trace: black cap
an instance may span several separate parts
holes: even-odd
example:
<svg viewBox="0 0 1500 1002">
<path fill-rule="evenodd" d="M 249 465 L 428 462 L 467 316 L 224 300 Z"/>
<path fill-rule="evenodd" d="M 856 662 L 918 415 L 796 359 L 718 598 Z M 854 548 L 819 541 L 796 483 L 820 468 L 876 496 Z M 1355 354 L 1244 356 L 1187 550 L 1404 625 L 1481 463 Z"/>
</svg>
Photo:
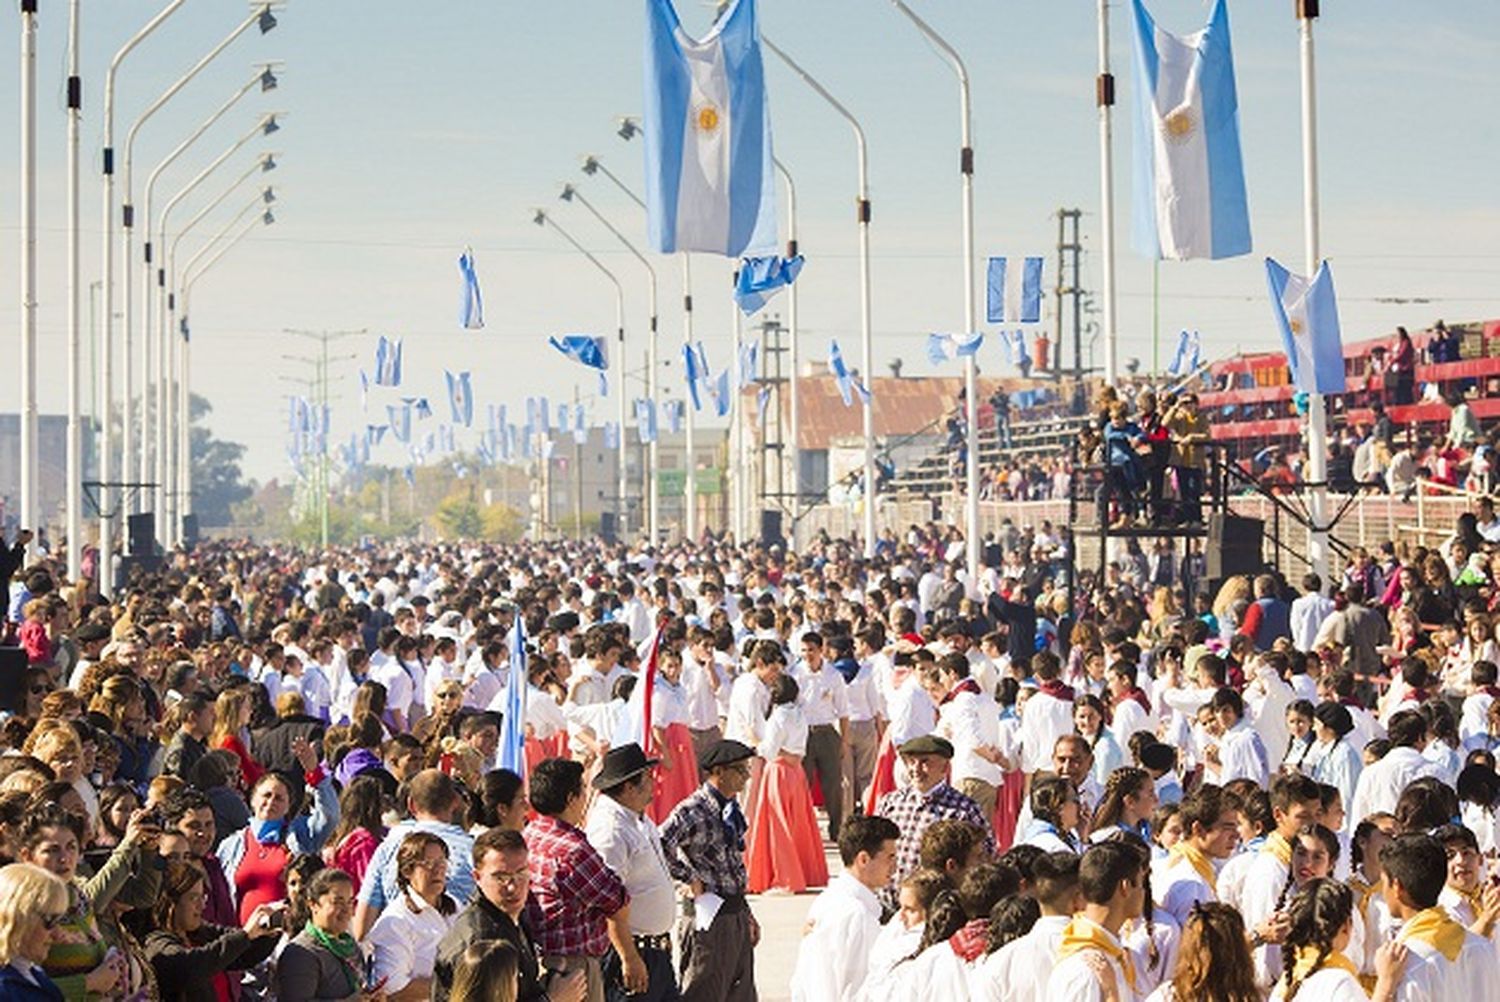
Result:
<svg viewBox="0 0 1500 1002">
<path fill-rule="evenodd" d="M 1142 747 L 1139 755 L 1141 764 L 1149 769 L 1161 772 L 1169 771 L 1175 766 L 1177 754 L 1174 747 L 1160 742 L 1153 742 Z"/>
<path fill-rule="evenodd" d="M 954 746 L 947 739 L 934 735 L 923 735 L 909 740 L 900 746 L 899 753 L 904 756 L 909 755 L 937 755 L 950 760 L 955 754 Z"/>
<path fill-rule="evenodd" d="M 601 771 L 592 781 L 593 788 L 600 790 L 608 790 L 625 783 L 659 763 L 660 759 L 648 758 L 640 746 L 634 742 L 610 748 L 603 757 Z"/>
<path fill-rule="evenodd" d="M 738 741 L 726 739 L 716 743 L 707 750 L 699 764 L 704 771 L 738 762 L 755 756 L 756 752 L 750 747 Z"/>
<path fill-rule="evenodd" d="M 109 629 L 99 624 L 93 623 L 87 623 L 80 627 L 73 636 L 78 643 L 90 643 L 108 639 L 111 635 Z"/>
</svg>

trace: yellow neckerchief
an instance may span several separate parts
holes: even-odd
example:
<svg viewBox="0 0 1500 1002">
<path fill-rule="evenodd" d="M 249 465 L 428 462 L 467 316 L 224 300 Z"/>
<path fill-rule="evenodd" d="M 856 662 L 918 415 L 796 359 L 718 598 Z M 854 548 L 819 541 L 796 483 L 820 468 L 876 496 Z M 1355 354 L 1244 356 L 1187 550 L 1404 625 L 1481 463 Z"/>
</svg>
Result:
<svg viewBox="0 0 1500 1002">
<path fill-rule="evenodd" d="M 1419 912 L 1403 924 L 1399 940 L 1418 939 L 1437 949 L 1449 962 L 1455 961 L 1461 950 L 1468 931 L 1457 922 L 1441 907 L 1432 907 Z"/>
<path fill-rule="evenodd" d="M 1267 836 L 1260 851 L 1265 854 L 1271 854 L 1284 865 L 1290 866 L 1292 855 L 1292 847 L 1290 842 L 1278 832 L 1273 831 Z"/>
<path fill-rule="evenodd" d="M 1211 861 L 1205 853 L 1190 844 L 1186 838 L 1180 838 L 1172 847 L 1169 852 L 1169 857 L 1174 860 L 1179 858 L 1186 860 L 1216 895 L 1216 871 Z"/>
<path fill-rule="evenodd" d="M 1364 917 L 1368 908 L 1369 901 L 1377 889 L 1376 885 L 1368 883 L 1356 873 L 1351 875 L 1345 883 L 1354 892 L 1357 911 Z"/>
<path fill-rule="evenodd" d="M 1480 886 L 1476 886 L 1472 891 L 1466 891 L 1449 885 L 1444 888 L 1460 899 L 1468 903 L 1475 917 L 1479 916 L 1482 906 L 1482 890 Z"/>
<path fill-rule="evenodd" d="M 1136 987 L 1136 978 L 1131 956 L 1115 938 L 1099 925 L 1078 915 L 1069 922 L 1063 931 L 1058 956 L 1059 961 L 1088 949 L 1096 949 L 1116 961 L 1124 973 L 1125 979 L 1133 995 Z"/>
<path fill-rule="evenodd" d="M 1358 979 L 1358 970 L 1341 952 L 1332 951 L 1318 964 L 1319 947 L 1308 945 L 1299 948 L 1296 953 L 1292 977 L 1300 983 L 1318 970 L 1330 968 L 1342 969 Z"/>
</svg>

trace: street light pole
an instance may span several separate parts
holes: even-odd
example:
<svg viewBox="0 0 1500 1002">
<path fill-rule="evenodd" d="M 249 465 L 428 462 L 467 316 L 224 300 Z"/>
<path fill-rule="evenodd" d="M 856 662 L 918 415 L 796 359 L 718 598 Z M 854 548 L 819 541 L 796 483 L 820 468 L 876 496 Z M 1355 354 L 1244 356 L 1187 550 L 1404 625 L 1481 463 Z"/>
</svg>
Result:
<svg viewBox="0 0 1500 1002">
<path fill-rule="evenodd" d="M 617 348 L 615 354 L 616 389 L 618 402 L 619 446 L 616 453 L 618 498 L 617 503 L 617 516 L 623 533 L 628 510 L 627 501 L 626 452 L 626 426 L 625 331 L 623 287 L 614 273 L 544 211 L 539 208 L 534 210 L 533 221 L 537 226 L 550 227 L 608 278 L 616 293 Z"/>
<path fill-rule="evenodd" d="M 82 344 L 80 241 L 80 136 L 82 85 L 79 73 L 80 31 L 80 0 L 69 0 L 66 184 L 67 226 L 66 270 L 67 276 L 67 398 L 66 491 L 67 576 L 75 584 L 81 578 L 84 541 L 82 507 L 82 415 L 81 386 Z"/>
<path fill-rule="evenodd" d="M 1099 134 L 1101 177 L 1101 238 L 1103 257 L 1104 339 L 1104 379 L 1106 385 L 1114 385 L 1117 375 L 1117 310 L 1115 280 L 1114 176 L 1112 142 L 1112 109 L 1115 102 L 1114 78 L 1110 70 L 1109 0 L 1098 0 L 1098 52 L 1099 74 L 1095 100 L 1099 110 Z"/>
<path fill-rule="evenodd" d="M 965 335 L 977 332 L 973 192 L 974 154 L 972 142 L 972 108 L 970 82 L 966 66 L 956 50 L 902 0 L 891 0 L 897 10 L 909 19 L 928 40 L 939 49 L 954 70 L 959 82 L 962 141 L 960 163 L 962 198 L 962 255 Z M 979 529 L 979 455 L 977 359 L 973 354 L 966 357 L 964 366 L 967 436 L 965 535 L 968 572 L 971 586 L 978 582 L 980 550 Z"/>
<path fill-rule="evenodd" d="M 36 60 L 37 0 L 21 0 L 20 59 L 20 83 L 21 319 L 20 509 L 21 529 L 32 529 L 39 538 L 39 484 L 36 349 L 36 295 L 37 279 L 36 256 Z M 70 548 L 76 547 L 76 541 L 69 539 Z M 28 546 L 28 553 L 35 553 L 35 547 Z"/>
<path fill-rule="evenodd" d="M 1316 102 L 1316 71 L 1313 22 L 1319 15 L 1319 0 L 1299 0 L 1296 11 L 1299 22 L 1304 198 L 1305 273 L 1310 281 L 1320 267 L 1320 221 Z M 1324 581 L 1330 580 L 1327 513 L 1328 443 L 1325 395 L 1313 392 L 1309 397 L 1308 422 L 1308 479 L 1312 484 L 1309 506 L 1309 551 L 1313 572 Z"/>
<path fill-rule="evenodd" d="M 865 381 L 873 390 L 873 346 L 872 339 L 869 229 L 871 210 L 868 187 L 868 157 L 865 133 L 857 119 L 821 84 L 772 41 L 762 34 L 762 44 L 771 51 L 849 123 L 853 130 L 857 147 L 858 177 L 857 216 L 860 270 L 861 341 L 861 366 Z M 875 490 L 873 400 L 873 394 L 862 403 L 864 450 L 863 460 L 864 490 L 864 554 L 867 559 L 874 556 L 876 525 L 875 511 L 877 498 Z"/>
</svg>

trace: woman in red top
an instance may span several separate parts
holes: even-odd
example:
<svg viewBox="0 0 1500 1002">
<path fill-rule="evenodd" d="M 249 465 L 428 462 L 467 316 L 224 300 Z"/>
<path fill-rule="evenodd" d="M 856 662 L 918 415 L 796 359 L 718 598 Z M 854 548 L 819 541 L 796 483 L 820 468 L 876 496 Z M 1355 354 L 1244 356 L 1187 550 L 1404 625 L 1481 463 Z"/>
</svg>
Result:
<svg viewBox="0 0 1500 1002">
<path fill-rule="evenodd" d="M 1394 378 L 1394 388 L 1393 403 L 1399 405 L 1413 403 L 1416 354 L 1412 339 L 1404 327 L 1397 327 L 1397 339 L 1390 360 L 1389 371 Z"/>
<path fill-rule="evenodd" d="M 382 820 L 386 799 L 381 781 L 373 775 L 359 775 L 345 788 L 339 800 L 339 823 L 322 851 L 323 862 L 343 870 L 359 885 L 374 853 L 387 831 Z"/>
<path fill-rule="evenodd" d="M 227 689 L 218 696 L 215 705 L 215 723 L 211 738 L 211 747 L 231 751 L 240 762 L 241 774 L 245 788 L 252 788 L 266 771 L 251 755 L 248 746 L 248 728 L 253 706 L 253 698 L 249 688 L 244 686 Z"/>
</svg>

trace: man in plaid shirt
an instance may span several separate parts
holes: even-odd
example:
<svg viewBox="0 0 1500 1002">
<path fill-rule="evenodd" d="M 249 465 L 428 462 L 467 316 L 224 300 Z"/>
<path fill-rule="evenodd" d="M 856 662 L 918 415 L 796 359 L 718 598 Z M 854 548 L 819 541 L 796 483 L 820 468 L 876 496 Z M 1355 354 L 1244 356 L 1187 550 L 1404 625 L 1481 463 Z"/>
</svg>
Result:
<svg viewBox="0 0 1500 1002">
<path fill-rule="evenodd" d="M 753 952 L 761 931 L 747 904 L 744 841 L 747 823 L 736 798 L 748 784 L 754 751 L 739 741 L 723 740 L 710 747 L 699 764 L 708 777 L 704 785 L 677 805 L 660 830 L 669 872 L 692 902 L 692 913 L 681 922 L 681 994 L 683 1002 L 756 1002 Z"/>
<path fill-rule="evenodd" d="M 919 867 L 922 837 L 929 826 L 940 819 L 954 819 L 974 824 L 985 832 L 985 851 L 989 856 L 994 853 L 992 820 L 985 818 L 975 801 L 949 785 L 944 777 L 947 762 L 954 754 L 953 744 L 943 738 L 926 734 L 909 740 L 898 749 L 909 778 L 909 785 L 886 794 L 878 802 L 875 813 L 896 823 L 902 834 L 898 841 L 895 873 L 891 884 L 881 892 L 882 903 L 888 910 L 895 910 L 900 882 Z"/>
<path fill-rule="evenodd" d="M 601 959 L 612 944 L 627 968 L 643 966 L 629 929 L 629 896 L 621 879 L 609 869 L 582 829 L 586 806 L 582 764 L 570 760 L 548 759 L 538 764 L 528 781 L 531 804 L 540 816 L 525 828 L 532 898 L 526 913 L 547 971 L 566 973 L 578 970 L 586 972 L 589 1002 L 604 1002 Z"/>
</svg>

